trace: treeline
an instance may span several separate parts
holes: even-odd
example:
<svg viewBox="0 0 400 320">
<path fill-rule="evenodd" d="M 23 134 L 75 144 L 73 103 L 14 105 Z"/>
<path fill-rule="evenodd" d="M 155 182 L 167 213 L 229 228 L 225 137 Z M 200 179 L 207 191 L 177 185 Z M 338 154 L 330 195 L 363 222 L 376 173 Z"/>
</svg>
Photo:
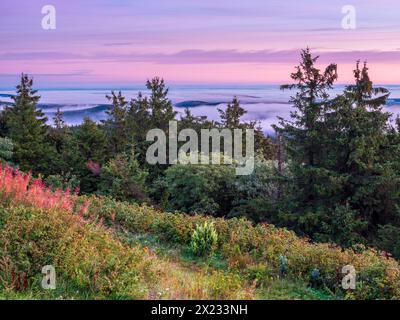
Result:
<svg viewBox="0 0 400 320">
<path fill-rule="evenodd" d="M 168 89 L 163 79 L 155 78 L 146 83 L 148 97 L 141 93 L 129 101 L 121 92 L 113 92 L 105 97 L 110 101 L 110 108 L 106 111 L 108 119 L 98 124 L 88 117 L 84 119 L 82 124 L 77 126 L 68 126 L 63 119 L 63 113 L 58 109 L 53 120 L 54 126 L 47 125 L 48 120 L 37 107 L 40 97 L 37 91 L 33 89 L 33 80 L 26 75 L 22 75 L 12 106 L 6 106 L 0 115 L 0 133 L 3 138 L 0 142 L 0 156 L 3 162 L 11 163 L 24 171 L 32 171 L 34 175 L 42 175 L 47 184 L 55 188 L 79 189 L 80 193 L 85 194 L 95 193 L 101 195 L 111 196 L 119 200 L 134 202 L 146 202 L 167 210 L 180 210 L 187 209 L 180 204 L 174 205 L 177 190 L 170 190 L 170 181 L 176 171 L 167 165 L 149 165 L 146 161 L 146 150 L 153 142 L 146 142 L 146 135 L 149 130 L 156 128 L 163 130 L 168 134 L 169 122 L 176 119 L 177 115 L 168 96 Z M 206 116 L 196 118 L 187 107 L 178 121 L 178 130 L 192 128 L 200 135 L 200 129 L 249 128 L 255 129 L 255 142 L 257 151 L 267 158 L 273 158 L 275 146 L 271 138 L 264 136 L 261 127 L 255 122 L 244 123 L 240 119 L 246 112 L 234 97 L 225 110 L 219 110 L 221 118 L 219 122 L 209 120 Z M 223 216 L 228 214 L 230 205 L 215 203 L 211 200 L 204 200 L 201 204 L 193 205 L 189 212 L 205 212 Z M 214 189 L 207 187 L 214 198 L 221 189 L 217 184 Z M 206 193 L 205 186 L 200 186 L 199 194 Z M 190 201 L 198 202 L 189 195 L 185 194 Z M 221 166 L 217 171 L 226 169 Z M 200 184 L 207 183 L 201 180 Z"/>
<path fill-rule="evenodd" d="M 169 121 L 178 117 L 168 97 L 168 89 L 162 79 L 155 78 L 147 82 L 148 96 L 141 93 L 129 101 L 121 92 L 113 92 L 107 97 L 111 103 L 107 120 L 98 124 L 86 117 L 81 125 L 72 127 L 65 124 L 61 110 L 55 115 L 53 127 L 48 126 L 42 112 L 35 107 L 40 99 L 33 87 L 32 79 L 23 74 L 12 106 L 5 107 L 0 119 L 0 158 L 24 170 L 32 170 L 35 175 L 43 175 L 47 184 L 56 188 L 79 188 L 81 193 L 94 193 L 129 202 L 146 202 L 170 212 L 178 211 L 209 214 L 226 217 L 246 217 L 257 223 L 266 222 L 290 228 L 317 241 L 329 241 L 363 250 L 362 244 L 373 244 L 400 257 L 400 164 L 400 121 L 389 122 L 391 115 L 382 109 L 390 93 L 385 88 L 375 87 L 369 77 L 367 65 L 357 64 L 354 72 L 355 84 L 346 86 L 341 94 L 332 97 L 331 90 L 338 78 L 336 64 L 331 64 L 323 70 L 316 68 L 317 59 L 307 49 L 302 51 L 300 64 L 291 76 L 293 83 L 281 87 L 285 90 L 296 90 L 290 101 L 294 107 L 290 119 L 282 119 L 275 127 L 277 137 L 266 137 L 256 122 L 245 123 L 240 119 L 246 112 L 235 97 L 225 110 L 219 110 L 220 122 L 212 121 L 205 117 L 195 117 L 188 108 L 178 121 L 178 130 L 189 128 L 199 131 L 203 128 L 256 129 L 256 159 L 254 172 L 247 176 L 237 176 L 232 165 L 148 165 L 145 159 L 147 147 L 152 143 L 145 141 L 149 129 L 158 128 L 168 132 Z"/>
</svg>

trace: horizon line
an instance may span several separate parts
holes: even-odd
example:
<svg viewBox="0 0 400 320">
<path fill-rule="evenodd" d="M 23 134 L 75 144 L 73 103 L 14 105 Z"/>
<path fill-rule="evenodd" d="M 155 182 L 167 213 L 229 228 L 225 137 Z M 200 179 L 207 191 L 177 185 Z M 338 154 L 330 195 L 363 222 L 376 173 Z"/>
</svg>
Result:
<svg viewBox="0 0 400 320">
<path fill-rule="evenodd" d="M 49 91 L 54 90 L 54 91 L 59 90 L 100 90 L 127 90 L 146 89 L 146 85 L 141 83 L 134 83 L 129 85 L 125 84 L 117 85 L 104 85 L 98 86 L 94 85 L 70 86 L 72 85 L 58 86 L 40 86 L 35 88 L 35 90 Z M 196 88 L 203 88 L 207 87 L 212 88 L 219 88 L 221 89 L 226 88 L 228 89 L 237 87 L 247 88 L 245 87 L 279 86 L 283 85 L 285 83 L 271 83 L 268 82 L 264 83 L 174 83 L 166 84 L 167 88 L 181 87 Z M 398 83 L 374 83 L 374 86 L 400 86 L 400 82 Z M 16 85 L 11 87 L 0 87 L 0 91 L 11 91 L 16 89 Z M 354 83 L 338 83 L 333 86 L 346 86 Z"/>
</svg>

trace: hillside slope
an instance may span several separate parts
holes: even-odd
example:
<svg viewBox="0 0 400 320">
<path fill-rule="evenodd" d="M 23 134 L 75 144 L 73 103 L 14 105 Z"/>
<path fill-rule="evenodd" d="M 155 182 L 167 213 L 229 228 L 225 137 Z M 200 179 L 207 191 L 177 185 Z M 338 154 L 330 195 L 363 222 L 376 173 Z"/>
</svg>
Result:
<svg viewBox="0 0 400 320">
<path fill-rule="evenodd" d="M 53 192 L 45 187 L 40 180 L 34 180 L 29 176 L 4 166 L 0 171 L 0 298 L 57 299 L 285 299 L 315 299 L 344 298 L 365 299 L 400 299 L 400 274 L 398 262 L 383 253 L 361 247 L 351 250 L 344 250 L 331 244 L 314 244 L 288 231 L 269 225 L 253 225 L 245 220 L 226 220 L 196 215 L 192 216 L 159 212 L 149 207 L 118 202 L 108 198 L 82 197 L 62 191 Z M 218 234 L 218 245 L 214 257 L 202 258 L 193 256 L 188 249 L 193 231 L 206 221 L 212 222 Z M 353 265 L 357 272 L 357 286 L 355 290 L 345 290 L 341 287 L 342 269 L 344 265 Z M 45 290 L 41 288 L 42 275 L 40 271 L 44 265 L 54 265 L 56 272 L 57 286 L 55 290 Z"/>
</svg>

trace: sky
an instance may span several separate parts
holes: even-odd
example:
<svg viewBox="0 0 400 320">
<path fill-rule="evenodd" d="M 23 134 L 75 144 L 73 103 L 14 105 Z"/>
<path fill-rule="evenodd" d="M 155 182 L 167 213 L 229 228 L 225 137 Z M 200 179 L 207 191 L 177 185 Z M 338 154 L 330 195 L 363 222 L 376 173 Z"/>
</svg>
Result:
<svg viewBox="0 0 400 320">
<path fill-rule="evenodd" d="M 0 0 L 0 88 L 14 87 L 21 72 L 34 76 L 36 85 L 41 88 L 62 87 L 95 87 L 126 86 L 143 83 L 149 78 L 160 75 L 170 84 L 271 84 L 287 82 L 290 74 L 299 60 L 300 49 L 308 46 L 315 54 L 320 56 L 319 64 L 321 68 L 332 62 L 338 63 L 340 83 L 350 83 L 356 59 L 368 60 L 371 77 L 377 84 L 400 84 L 400 1 L 396 0 L 285 0 L 125 0 Z M 46 30 L 42 28 L 42 8 L 46 5 L 53 5 L 56 10 L 56 30 Z M 346 14 L 341 11 L 346 4 L 355 7 L 356 29 L 343 29 L 342 21 Z"/>
</svg>

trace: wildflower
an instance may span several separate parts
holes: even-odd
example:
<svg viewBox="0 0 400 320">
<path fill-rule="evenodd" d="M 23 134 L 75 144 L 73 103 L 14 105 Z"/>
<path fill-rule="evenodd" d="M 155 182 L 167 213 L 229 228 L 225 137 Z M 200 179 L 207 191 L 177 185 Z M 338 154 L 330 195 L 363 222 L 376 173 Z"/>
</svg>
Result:
<svg viewBox="0 0 400 320">
<path fill-rule="evenodd" d="M 49 209 L 60 209 L 72 213 L 74 212 L 75 204 L 77 197 L 77 193 L 71 194 L 71 191 L 68 189 L 64 191 L 60 189 L 53 191 L 45 185 L 43 181 L 39 178 L 32 180 L 32 173 L 30 172 L 26 174 L 7 165 L 4 166 L 0 165 L 0 199 L 4 204 L 13 205 L 18 205 L 20 204 L 48 210 Z M 90 202 L 86 201 L 82 206 L 78 208 L 78 212 L 86 215 Z"/>
</svg>

